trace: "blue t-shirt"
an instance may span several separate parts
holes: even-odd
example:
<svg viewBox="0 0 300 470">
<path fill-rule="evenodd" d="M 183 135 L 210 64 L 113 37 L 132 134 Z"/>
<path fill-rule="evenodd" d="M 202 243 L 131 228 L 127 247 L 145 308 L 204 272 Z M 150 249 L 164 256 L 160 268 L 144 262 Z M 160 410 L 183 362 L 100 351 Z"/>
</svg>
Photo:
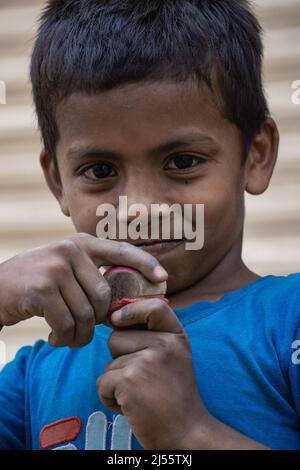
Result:
<svg viewBox="0 0 300 470">
<path fill-rule="evenodd" d="M 284 276 L 267 275 L 238 290 L 227 293 L 217 302 L 200 301 L 184 308 L 175 310 L 190 339 L 197 384 L 202 399 L 210 413 L 223 422 L 247 436 L 273 449 L 300 449 L 300 355 L 298 351 L 300 343 L 300 273 Z M 6 365 L 0 373 L 0 449 L 143 449 L 123 416 L 112 412 L 104 406 L 97 395 L 96 380 L 103 373 L 106 363 L 112 359 L 107 344 L 111 329 L 103 325 L 98 325 L 91 343 L 80 349 L 56 348 L 41 339 L 32 346 L 24 346 L 17 353 L 15 359 Z"/>
</svg>

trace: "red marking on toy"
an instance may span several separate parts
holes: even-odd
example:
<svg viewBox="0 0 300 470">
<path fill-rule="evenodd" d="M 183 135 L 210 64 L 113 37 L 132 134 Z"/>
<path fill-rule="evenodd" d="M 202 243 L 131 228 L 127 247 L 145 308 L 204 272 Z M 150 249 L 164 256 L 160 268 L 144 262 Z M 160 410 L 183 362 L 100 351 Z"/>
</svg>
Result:
<svg viewBox="0 0 300 470">
<path fill-rule="evenodd" d="M 137 269 L 125 266 L 113 266 L 109 268 L 108 268 L 105 273 L 110 273 L 115 272 L 113 273 L 120 272 L 138 272 L 138 270 Z"/>
</svg>

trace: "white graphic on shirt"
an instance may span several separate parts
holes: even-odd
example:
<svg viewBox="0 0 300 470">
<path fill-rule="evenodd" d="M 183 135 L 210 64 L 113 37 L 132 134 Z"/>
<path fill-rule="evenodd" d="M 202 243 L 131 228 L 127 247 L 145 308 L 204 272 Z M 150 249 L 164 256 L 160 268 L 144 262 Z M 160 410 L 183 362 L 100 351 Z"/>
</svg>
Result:
<svg viewBox="0 0 300 470">
<path fill-rule="evenodd" d="M 93 413 L 89 416 L 86 428 L 85 446 L 85 450 L 107 450 L 106 445 L 108 427 L 112 426 L 111 443 L 110 450 L 131 450 L 132 430 L 129 424 L 124 416 L 120 414 L 116 415 L 112 423 L 108 423 L 107 417 L 104 412 L 98 411 Z M 61 446 L 53 448 L 52 450 L 78 450 L 76 446 L 70 443 L 68 443 Z"/>
</svg>

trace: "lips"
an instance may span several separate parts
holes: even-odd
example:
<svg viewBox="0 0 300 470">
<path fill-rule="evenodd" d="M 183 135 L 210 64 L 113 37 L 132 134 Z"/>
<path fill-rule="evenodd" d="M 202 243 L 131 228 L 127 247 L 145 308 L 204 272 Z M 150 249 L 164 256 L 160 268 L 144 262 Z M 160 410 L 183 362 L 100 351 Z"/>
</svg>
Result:
<svg viewBox="0 0 300 470">
<path fill-rule="evenodd" d="M 137 243 L 135 243 L 135 246 L 156 245 L 154 244 L 169 243 L 180 242 L 184 240 L 180 239 L 166 239 L 168 240 L 161 239 L 163 240 L 157 239 L 159 240 L 150 240 L 140 241 Z"/>
<path fill-rule="evenodd" d="M 142 241 L 134 245 L 139 247 L 152 254 L 157 254 L 164 253 L 170 251 L 174 249 L 178 246 L 183 243 L 184 240 L 180 239 L 182 240 L 159 240 L 153 241 L 149 240 L 145 241 Z"/>
</svg>

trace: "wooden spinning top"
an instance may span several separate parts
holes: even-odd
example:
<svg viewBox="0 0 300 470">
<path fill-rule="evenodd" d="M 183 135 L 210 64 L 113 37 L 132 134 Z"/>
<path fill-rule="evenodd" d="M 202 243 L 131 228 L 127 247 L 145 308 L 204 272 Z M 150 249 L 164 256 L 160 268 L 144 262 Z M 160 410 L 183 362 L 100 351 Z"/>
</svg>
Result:
<svg viewBox="0 0 300 470">
<path fill-rule="evenodd" d="M 163 298 L 167 301 L 164 297 L 167 290 L 167 285 L 166 281 L 155 283 L 151 282 L 138 271 L 136 269 L 124 266 L 115 266 L 106 270 L 104 277 L 110 286 L 112 295 L 111 300 L 111 306 L 109 312 L 110 313 L 129 303 L 135 302 L 146 298 L 157 297 Z"/>
</svg>

